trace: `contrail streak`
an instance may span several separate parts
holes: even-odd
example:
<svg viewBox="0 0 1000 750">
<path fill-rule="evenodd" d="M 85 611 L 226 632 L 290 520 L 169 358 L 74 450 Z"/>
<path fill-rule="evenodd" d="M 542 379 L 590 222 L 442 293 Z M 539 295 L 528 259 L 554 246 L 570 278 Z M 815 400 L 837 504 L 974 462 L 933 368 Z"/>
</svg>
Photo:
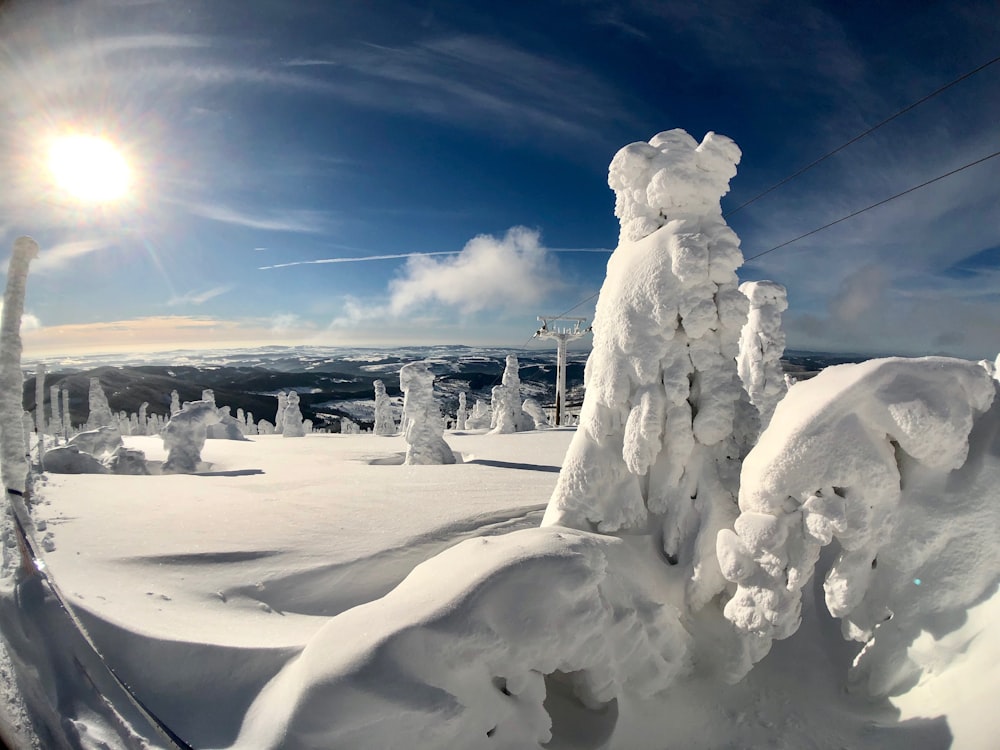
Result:
<svg viewBox="0 0 1000 750">
<path fill-rule="evenodd" d="M 460 255 L 463 251 L 436 251 L 432 252 L 416 252 L 365 256 L 343 257 L 297 261 L 258 267 L 258 270 L 269 270 L 303 265 L 344 263 L 404 259 L 412 257 L 441 256 L 449 256 Z M 550 248 L 548 252 L 559 253 L 599 253 L 610 254 L 613 250 L 602 248 Z"/>
</svg>

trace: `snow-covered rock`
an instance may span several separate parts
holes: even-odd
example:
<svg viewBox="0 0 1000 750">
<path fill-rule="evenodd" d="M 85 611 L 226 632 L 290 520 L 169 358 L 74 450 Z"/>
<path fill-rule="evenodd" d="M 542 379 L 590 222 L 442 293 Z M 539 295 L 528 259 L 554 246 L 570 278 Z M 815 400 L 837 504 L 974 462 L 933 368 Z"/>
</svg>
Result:
<svg viewBox="0 0 1000 750">
<path fill-rule="evenodd" d="M 400 387 L 404 394 L 403 412 L 405 425 L 404 436 L 408 445 L 405 464 L 455 464 L 455 457 L 451 449 L 443 438 L 443 425 L 440 411 L 433 394 L 434 375 L 427 362 L 415 362 L 403 366 L 400 371 Z"/>
<path fill-rule="evenodd" d="M 121 432 L 117 427 L 106 426 L 78 433 L 69 440 L 69 445 L 98 458 L 114 452 L 123 444 Z"/>
<path fill-rule="evenodd" d="M 144 451 L 136 449 L 131 449 L 121 446 L 106 458 L 103 463 L 113 475 L 150 475 Z"/>
<path fill-rule="evenodd" d="M 753 662 L 767 653 L 772 640 L 788 637 L 799 628 L 801 589 L 813 574 L 822 548 L 836 540 L 839 551 L 826 573 L 824 586 L 827 609 L 843 621 L 844 637 L 870 642 L 856 662 L 854 679 L 875 693 L 887 692 L 915 669 L 906 659 L 905 649 L 922 629 L 945 633 L 970 605 L 992 590 L 1000 576 L 1000 400 L 995 399 L 996 383 L 983 368 L 971 362 L 938 357 L 911 360 L 895 358 L 832 367 L 790 389 L 743 466 L 739 501 L 741 513 L 733 530 L 721 530 L 716 544 L 725 577 L 738 586 L 724 613 L 747 637 Z"/>
<path fill-rule="evenodd" d="M 173 415 L 162 431 L 163 446 L 168 452 L 168 456 L 162 467 L 163 473 L 193 473 L 199 470 L 201 459 L 201 452 L 207 438 L 207 427 L 219 421 L 218 410 L 213 401 L 202 400 L 185 403 L 179 413 Z"/>
<path fill-rule="evenodd" d="M 535 399 L 529 398 L 525 398 L 521 406 L 522 411 L 521 416 L 522 429 L 534 430 L 541 429 L 546 429 L 550 427 L 549 421 L 541 405 Z"/>
<path fill-rule="evenodd" d="M 749 312 L 747 321 L 742 330 L 739 342 L 738 371 L 751 402 L 758 409 L 761 429 L 766 428 L 776 405 L 786 393 L 787 387 L 780 360 L 785 348 L 785 336 L 781 323 L 781 315 L 788 307 L 786 289 L 772 280 L 741 283 L 739 289 L 749 301 Z"/>
<path fill-rule="evenodd" d="M 391 401 L 387 395 L 385 386 L 383 380 L 375 380 L 373 384 L 375 397 L 374 427 L 373 430 L 376 435 L 388 436 L 396 434 L 396 427 L 392 412 Z"/>
<path fill-rule="evenodd" d="M 87 452 L 84 452 L 77 446 L 71 444 L 51 449 L 46 455 L 45 471 L 56 474 L 105 474 L 110 473 L 110 469 L 96 457 Z"/>
<path fill-rule="evenodd" d="M 609 184 L 616 193 L 616 214 L 622 223 L 619 245 L 611 257 L 597 304 L 592 352 L 585 369 L 586 392 L 577 430 L 542 523 L 625 534 L 650 533 L 658 540 L 666 560 L 680 569 L 687 580 L 688 606 L 697 610 L 726 587 L 715 554 L 715 535 L 735 520 L 740 448 L 734 439 L 736 405 L 743 391 L 736 372 L 737 339 L 746 320 L 747 300 L 737 289 L 736 269 L 743 263 L 738 239 L 722 218 L 719 202 L 736 170 L 741 150 L 728 138 L 709 132 L 700 145 L 683 130 L 672 130 L 622 148 L 610 163 Z"/>
</svg>

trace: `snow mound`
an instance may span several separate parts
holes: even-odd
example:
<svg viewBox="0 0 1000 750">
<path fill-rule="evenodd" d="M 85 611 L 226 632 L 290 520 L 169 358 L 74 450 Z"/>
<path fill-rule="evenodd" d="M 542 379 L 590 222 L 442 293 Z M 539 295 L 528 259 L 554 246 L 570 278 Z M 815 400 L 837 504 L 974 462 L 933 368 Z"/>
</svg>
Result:
<svg viewBox="0 0 1000 750">
<path fill-rule="evenodd" d="M 383 598 L 345 612 L 323 627 L 300 654 L 273 679 L 252 704 L 234 748 L 399 747 L 404 740 L 407 748 L 539 748 L 564 732 L 574 731 L 571 705 L 590 718 L 595 739 L 611 736 L 618 716 L 617 699 L 649 698 L 688 671 L 688 638 L 673 608 L 659 604 L 618 572 L 629 568 L 608 558 L 628 553 L 620 540 L 571 530 L 531 529 L 496 537 L 468 540 L 419 565 L 399 586 Z"/>
<path fill-rule="evenodd" d="M 985 368 L 971 362 L 938 357 L 911 360 L 895 358 L 829 368 L 810 381 L 796 384 L 777 408 L 771 423 L 743 464 L 739 505 L 741 512 L 733 530 L 720 531 L 716 546 L 724 575 L 738 586 L 724 613 L 748 637 L 754 662 L 767 653 L 772 639 L 787 638 L 799 628 L 801 604 L 800 590 L 812 575 L 823 546 L 836 542 L 839 552 L 827 573 L 824 586 L 827 609 L 842 622 L 844 637 L 869 642 L 855 664 L 851 679 L 875 694 L 888 693 L 920 669 L 905 657 L 906 648 L 924 629 L 941 635 L 962 623 L 966 609 L 990 593 L 1000 576 L 1000 405 L 993 403 L 996 385 Z"/>
</svg>

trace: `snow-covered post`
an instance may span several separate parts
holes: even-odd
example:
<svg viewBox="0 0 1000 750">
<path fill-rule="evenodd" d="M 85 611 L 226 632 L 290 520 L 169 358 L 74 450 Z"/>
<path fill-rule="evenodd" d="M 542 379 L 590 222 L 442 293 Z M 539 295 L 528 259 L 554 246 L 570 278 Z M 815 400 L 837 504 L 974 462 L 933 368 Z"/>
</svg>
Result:
<svg viewBox="0 0 1000 750">
<path fill-rule="evenodd" d="M 284 408 L 281 413 L 282 437 L 302 437 L 306 434 L 304 428 L 302 416 L 299 406 L 299 394 L 293 390 L 288 392 L 284 400 Z"/>
<path fill-rule="evenodd" d="M 62 392 L 62 428 L 64 440 L 68 441 L 72 433 L 72 422 L 70 410 L 70 405 L 69 392 L 67 387 L 63 386 L 61 390 Z"/>
<path fill-rule="evenodd" d="M 35 381 L 35 420 L 38 439 L 37 448 L 39 465 L 44 469 L 45 439 L 46 428 L 45 419 L 44 401 L 45 395 L 45 382 L 46 368 L 44 363 L 39 363 L 36 370 Z"/>
<path fill-rule="evenodd" d="M 89 414 L 87 424 L 87 429 L 96 429 L 100 427 L 115 426 L 115 420 L 110 408 L 107 398 L 100 384 L 99 378 L 91 376 L 89 391 Z"/>
<path fill-rule="evenodd" d="M 405 460 L 405 464 L 451 464 L 455 462 L 454 454 L 443 438 L 441 414 L 433 395 L 433 385 L 434 375 L 427 362 L 417 362 L 404 365 L 400 371 L 400 387 L 404 394 L 403 412 L 405 427 L 404 436 L 408 444 L 408 448 Z"/>
<path fill-rule="evenodd" d="M 20 335 L 20 328 L 23 311 L 27 277 L 30 261 L 38 255 L 38 245 L 31 237 L 21 236 L 15 240 L 9 264 L 0 331 L 0 476 L 7 491 L 6 495 L 14 513 L 23 511 L 22 502 L 28 471 L 23 433 L 23 376 L 21 370 L 22 341 Z M 17 537 L 11 516 L 4 512 L 2 520 L 2 556 L 0 570 L 6 576 L 14 571 L 14 550 Z"/>
<path fill-rule="evenodd" d="M 391 402 L 387 394 L 383 380 L 375 380 L 373 384 L 375 397 L 374 426 L 374 432 L 376 435 L 389 436 L 396 434 L 396 426 L 392 413 Z"/>
<path fill-rule="evenodd" d="M 466 430 L 467 408 L 467 399 L 466 394 L 463 390 L 459 395 L 458 405 L 456 419 L 456 430 Z"/>
<path fill-rule="evenodd" d="M 787 390 L 780 359 L 784 351 L 785 337 L 781 324 L 781 314 L 788 308 L 786 288 L 772 281 L 743 282 L 738 289 L 749 299 L 750 308 L 748 319 L 742 330 L 739 343 L 738 372 L 751 401 L 759 411 L 761 432 L 766 428 L 777 404 L 784 396 Z"/>
<path fill-rule="evenodd" d="M 58 384 L 50 386 L 50 410 L 51 414 L 50 427 L 50 432 L 53 434 L 55 446 L 59 444 L 59 437 L 62 432 L 62 421 L 59 403 L 60 393 Z"/>
<path fill-rule="evenodd" d="M 735 362 L 739 332 L 746 319 L 747 299 L 738 291 L 736 269 L 743 263 L 738 238 L 722 218 L 720 203 L 742 153 L 731 139 L 709 132 L 699 145 L 686 131 L 675 129 L 620 149 L 609 167 L 609 184 L 616 193 L 615 213 L 621 223 L 619 244 L 610 259 L 595 313 L 593 348 L 585 370 L 586 392 L 579 423 L 542 523 L 610 533 L 649 534 L 661 549 L 664 557 L 686 581 L 688 608 L 698 610 L 727 586 L 714 551 L 718 530 L 731 527 L 737 513 L 739 450 L 733 435 L 736 404 L 742 393 Z"/>
<path fill-rule="evenodd" d="M 518 358 L 514 355 L 507 355 L 505 368 L 502 378 L 502 385 L 497 393 L 494 406 L 494 432 L 501 434 L 513 433 L 517 431 L 520 419 L 521 407 L 519 369 Z"/>
</svg>

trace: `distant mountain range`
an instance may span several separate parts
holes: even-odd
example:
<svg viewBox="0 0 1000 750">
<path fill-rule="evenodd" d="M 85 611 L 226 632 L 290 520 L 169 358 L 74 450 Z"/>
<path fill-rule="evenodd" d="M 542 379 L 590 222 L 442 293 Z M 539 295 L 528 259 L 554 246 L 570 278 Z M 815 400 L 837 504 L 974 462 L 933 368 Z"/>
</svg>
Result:
<svg viewBox="0 0 1000 750">
<path fill-rule="evenodd" d="M 217 405 L 253 412 L 255 420 L 266 419 L 274 423 L 278 391 L 296 390 L 300 396 L 300 407 L 304 417 L 312 419 L 316 427 L 338 430 L 342 416 L 369 427 L 373 418 L 373 382 L 380 378 L 397 404 L 401 404 L 398 373 L 404 363 L 428 360 L 437 376 L 435 384 L 444 413 L 455 413 L 459 393 L 465 391 L 470 409 L 477 398 L 489 402 L 492 386 L 500 382 L 508 353 L 518 355 L 523 396 L 531 396 L 547 407 L 554 402 L 556 366 L 554 350 L 519 350 L 458 346 L 434 346 L 386 349 L 276 347 L 216 352 L 177 351 L 142 355 L 113 355 L 48 361 L 45 382 L 47 415 L 50 385 L 68 388 L 72 423 L 83 424 L 89 413 L 89 380 L 98 377 L 113 411 L 138 412 L 142 402 L 149 402 L 148 412 L 168 415 L 171 391 L 176 389 L 182 402 L 200 399 L 204 389 L 213 389 Z M 798 378 L 809 377 L 830 364 L 861 361 L 868 357 L 789 351 L 784 362 L 786 371 Z M 583 397 L 583 371 L 589 351 L 569 351 L 567 368 L 568 406 L 580 405 Z M 24 408 L 33 412 L 35 405 L 34 373 L 29 374 L 24 387 Z"/>
</svg>

